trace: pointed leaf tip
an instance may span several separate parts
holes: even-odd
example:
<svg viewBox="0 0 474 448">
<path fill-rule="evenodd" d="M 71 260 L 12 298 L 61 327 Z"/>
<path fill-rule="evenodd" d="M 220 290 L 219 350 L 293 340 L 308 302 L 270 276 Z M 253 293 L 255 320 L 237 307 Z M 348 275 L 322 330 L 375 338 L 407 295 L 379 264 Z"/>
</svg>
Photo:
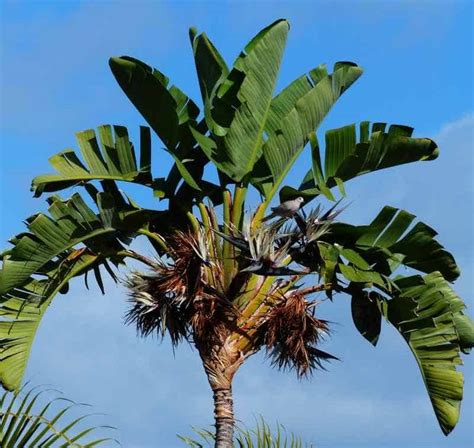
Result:
<svg viewBox="0 0 474 448">
<path fill-rule="evenodd" d="M 196 27 L 190 27 L 189 30 L 189 36 L 191 43 L 193 43 L 198 33 L 198 31 Z"/>
<path fill-rule="evenodd" d="M 109 65 L 111 68 L 114 67 L 121 65 L 121 64 L 123 61 L 124 60 L 120 58 L 122 57 L 114 56 L 109 58 Z"/>
<path fill-rule="evenodd" d="M 139 61 L 127 56 L 117 56 L 109 58 L 109 66 L 112 72 L 116 78 L 120 81 L 126 80 L 128 82 L 131 78 L 131 73 L 137 66 L 139 62 L 143 69 L 150 69 L 150 67 L 144 64 Z"/>
<path fill-rule="evenodd" d="M 269 26 L 273 26 L 276 25 L 280 23 L 285 23 L 289 29 L 291 28 L 290 24 L 288 20 L 284 18 L 279 18 L 281 19 L 278 19 Z"/>
<path fill-rule="evenodd" d="M 425 160 L 429 160 L 429 161 L 437 159 L 440 153 L 439 148 L 434 140 L 430 139 L 426 139 L 429 140 L 431 143 L 430 148 L 434 148 L 433 149 L 431 153 Z"/>
<path fill-rule="evenodd" d="M 130 78 L 134 65 L 132 62 L 128 61 L 121 57 L 111 57 L 109 60 L 109 66 L 113 74 L 119 82 L 128 82 Z"/>
</svg>

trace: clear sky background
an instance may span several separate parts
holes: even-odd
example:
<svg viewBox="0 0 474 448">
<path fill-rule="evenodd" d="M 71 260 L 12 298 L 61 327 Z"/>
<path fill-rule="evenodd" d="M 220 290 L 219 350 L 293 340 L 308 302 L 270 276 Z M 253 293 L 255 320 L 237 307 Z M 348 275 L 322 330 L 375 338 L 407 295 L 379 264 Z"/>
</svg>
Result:
<svg viewBox="0 0 474 448">
<path fill-rule="evenodd" d="M 442 152 L 435 162 L 421 163 L 367 176 L 347 183 L 348 196 L 353 202 L 341 219 L 358 223 L 369 223 L 384 204 L 406 209 L 439 231 L 439 240 L 455 255 L 463 273 L 454 289 L 472 306 L 473 275 L 473 134 L 474 128 L 472 47 L 473 3 L 469 1 L 349 1 L 265 2 L 60 1 L 54 2 L 1 1 L 1 103 L 0 236 L 2 241 L 23 230 L 22 220 L 44 206 L 44 199 L 33 200 L 28 188 L 33 175 L 51 171 L 46 159 L 66 147 L 75 147 L 74 132 L 106 123 L 127 125 L 135 138 L 139 125 L 145 123 L 114 81 L 107 64 L 109 55 L 133 55 L 160 69 L 196 101 L 200 100 L 188 38 L 188 27 L 193 25 L 207 32 L 230 64 L 247 41 L 260 29 L 280 17 L 288 18 L 292 26 L 278 88 L 324 61 L 330 66 L 337 60 L 353 60 L 365 68 L 365 74 L 336 105 L 321 130 L 364 120 L 404 124 L 415 126 L 415 135 L 434 138 Z M 407 345 L 394 329 L 384 325 L 378 346 L 374 349 L 353 328 L 347 296 L 321 306 L 319 315 L 334 322 L 332 335 L 323 348 L 341 358 L 308 380 L 298 381 L 293 373 L 282 373 L 272 369 L 262 354 L 254 356 L 239 370 L 234 385 L 236 417 L 249 425 L 261 413 L 270 422 L 278 421 L 318 447 L 473 447 L 473 362 L 468 358 L 465 367 L 465 396 L 460 423 L 447 439 L 439 429 L 417 367 Z M 212 397 L 196 352 L 184 345 L 173 354 L 168 343 L 136 338 L 135 330 L 122 324 L 126 303 L 123 288 L 108 284 L 108 294 L 102 297 L 97 287 L 85 292 L 82 281 L 76 281 L 67 296 L 58 296 L 42 324 L 26 376 L 34 383 L 51 383 L 76 400 L 91 403 L 96 411 L 107 413 L 106 421 L 120 428 L 117 435 L 125 448 L 181 447 L 174 434 L 189 434 L 191 425 L 200 427 L 212 424 Z M 162 175 L 171 162 L 155 140 L 155 176 Z M 309 160 L 307 153 L 289 177 L 297 185 Z M 145 206 L 157 205 L 153 198 L 138 190 L 137 197 Z"/>
</svg>

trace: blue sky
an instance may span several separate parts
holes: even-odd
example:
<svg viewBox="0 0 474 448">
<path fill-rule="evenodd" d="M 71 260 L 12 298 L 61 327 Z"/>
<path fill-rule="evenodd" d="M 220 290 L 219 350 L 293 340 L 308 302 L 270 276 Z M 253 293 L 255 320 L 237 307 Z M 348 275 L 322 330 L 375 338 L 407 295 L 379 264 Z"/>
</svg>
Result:
<svg viewBox="0 0 474 448">
<path fill-rule="evenodd" d="M 106 123 L 128 125 L 133 137 L 143 121 L 113 80 L 107 65 L 108 56 L 129 54 L 159 68 L 198 102 L 200 98 L 187 33 L 191 24 L 207 32 L 229 62 L 258 30 L 281 16 L 289 19 L 292 27 L 279 82 L 279 88 L 323 61 L 331 65 L 338 60 L 353 60 L 365 68 L 365 74 L 336 105 L 321 130 L 363 120 L 405 124 L 415 127 L 416 135 L 434 138 L 442 152 L 437 160 L 370 175 L 347 184 L 348 195 L 352 202 L 343 219 L 359 223 L 369 222 L 384 204 L 406 209 L 439 231 L 439 239 L 456 257 L 464 274 L 454 287 L 472 307 L 473 273 L 473 135 L 474 131 L 472 45 L 473 5 L 468 1 L 335 1 L 329 2 L 239 2 L 63 1 L 49 2 L 3 1 L 1 5 L 1 79 L 0 234 L 2 242 L 23 229 L 22 220 L 44 206 L 44 200 L 33 200 L 28 185 L 35 174 L 49 172 L 48 157 L 67 147 L 75 147 L 74 132 Z M 261 354 L 251 358 L 236 376 L 234 388 L 237 419 L 252 424 L 253 416 L 262 414 L 271 422 L 278 421 L 319 447 L 469 447 L 474 443 L 473 366 L 469 359 L 463 369 L 466 377 L 465 396 L 460 424 L 447 439 L 440 432 L 414 360 L 405 343 L 393 329 L 385 325 L 376 350 L 361 338 L 352 325 L 347 297 L 338 297 L 333 304 L 322 304 L 320 314 L 333 322 L 333 333 L 324 348 L 342 359 L 307 381 L 298 381 L 292 373 L 275 372 Z M 212 423 L 211 395 L 196 352 L 184 346 L 173 355 L 168 343 L 138 339 L 133 328 L 123 326 L 122 317 L 126 309 L 124 290 L 111 284 L 104 298 L 95 287 L 86 293 L 78 281 L 67 296 L 58 296 L 38 333 L 27 375 L 35 383 L 52 383 L 74 399 L 94 404 L 95 410 L 107 413 L 106 421 L 119 427 L 118 436 L 125 448 L 179 447 L 175 434 L 189 434 L 191 425 L 206 426 Z M 155 140 L 156 176 L 170 163 Z M 308 162 L 307 157 L 297 164 L 290 176 L 297 185 Z M 142 205 L 156 205 L 152 197 L 137 192 Z"/>
</svg>

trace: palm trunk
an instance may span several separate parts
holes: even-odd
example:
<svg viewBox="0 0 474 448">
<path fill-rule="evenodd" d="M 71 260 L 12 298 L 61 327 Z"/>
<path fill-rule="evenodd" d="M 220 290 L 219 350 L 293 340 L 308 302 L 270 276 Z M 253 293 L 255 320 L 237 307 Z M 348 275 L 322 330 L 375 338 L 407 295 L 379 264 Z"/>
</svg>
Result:
<svg viewBox="0 0 474 448">
<path fill-rule="evenodd" d="M 214 406 L 214 410 L 216 431 L 215 448 L 233 448 L 233 442 L 234 420 L 233 408 L 232 389 L 231 386 L 227 388 L 217 388 L 213 390 Z"/>
<path fill-rule="evenodd" d="M 215 334 L 207 335 L 207 339 L 201 339 L 195 335 L 196 346 L 203 362 L 203 366 L 207 376 L 213 394 L 214 404 L 215 428 L 215 448 L 233 448 L 234 418 L 233 407 L 232 384 L 235 373 L 245 360 L 244 354 L 233 346 L 229 341 L 230 330 L 222 326 L 213 325 L 212 330 Z"/>
<path fill-rule="evenodd" d="M 213 392 L 215 424 L 215 448 L 233 448 L 234 421 L 232 387 L 232 380 L 237 370 L 244 360 L 242 355 L 230 349 L 225 342 L 215 346 L 211 354 L 200 352 L 209 383 Z"/>
</svg>

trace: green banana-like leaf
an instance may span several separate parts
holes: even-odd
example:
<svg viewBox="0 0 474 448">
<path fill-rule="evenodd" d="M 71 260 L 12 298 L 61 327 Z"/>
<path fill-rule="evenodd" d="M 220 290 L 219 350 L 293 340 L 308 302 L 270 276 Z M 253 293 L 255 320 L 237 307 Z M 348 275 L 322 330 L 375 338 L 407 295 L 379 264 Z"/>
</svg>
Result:
<svg viewBox="0 0 474 448">
<path fill-rule="evenodd" d="M 273 99 L 266 130 L 269 136 L 263 147 L 263 153 L 266 163 L 273 178 L 273 190 L 277 190 L 289 170 L 308 142 L 311 134 L 317 129 L 336 101 L 362 74 L 362 69 L 352 62 L 339 62 L 335 64 L 333 73 L 329 75 L 324 64 L 297 79 Z"/>
<path fill-rule="evenodd" d="M 463 374 L 455 369 L 462 363 L 460 352 L 471 348 L 474 344 L 474 325 L 471 319 L 462 313 L 465 306 L 463 302 L 439 272 L 434 272 L 423 277 L 417 276 L 402 278 L 395 281 L 401 292 L 389 300 L 380 300 L 383 315 L 402 335 L 410 347 L 417 361 L 441 429 L 445 435 L 449 434 L 455 426 L 459 418 L 460 406 L 463 394 Z"/>
<path fill-rule="evenodd" d="M 113 198 L 107 193 L 98 193 L 99 215 L 95 214 L 80 195 L 76 193 L 66 202 L 57 197 L 50 198 L 49 212 L 51 216 L 40 213 L 32 216 L 27 220 L 28 232 L 20 234 L 11 240 L 14 246 L 3 253 L 3 263 L 0 272 L 0 295 L 2 296 L 11 289 L 20 287 L 29 280 L 30 276 L 41 271 L 50 262 L 80 244 L 85 245 L 95 252 L 114 253 L 124 248 L 119 240 L 120 232 L 114 225 L 118 220 Z"/>
<path fill-rule="evenodd" d="M 211 132 L 216 145 L 208 154 L 219 169 L 236 182 L 240 181 L 251 171 L 261 154 L 265 125 L 269 114 L 272 97 L 276 82 L 289 28 L 288 23 L 284 20 L 279 20 L 259 32 L 247 45 L 242 53 L 236 60 L 233 68 L 225 79 L 216 90 L 210 111 L 205 114 L 207 125 Z"/>
<path fill-rule="evenodd" d="M 327 296 L 332 298 L 332 289 L 338 290 L 339 281 L 341 276 L 346 281 L 366 287 L 376 286 L 380 287 L 383 291 L 392 289 L 393 285 L 391 279 L 387 276 L 373 268 L 359 253 L 349 248 L 344 248 L 339 243 L 319 241 L 317 243 L 319 260 L 315 264 L 315 260 L 309 257 L 314 257 L 314 252 L 309 246 L 309 256 L 307 260 L 304 253 L 299 255 L 298 263 L 303 265 L 312 270 L 315 269 L 326 284 L 334 286 L 326 291 Z"/>
<path fill-rule="evenodd" d="M 326 284 L 330 284 L 334 283 L 336 269 L 339 258 L 340 253 L 338 248 L 331 244 L 328 244 L 324 242 L 318 242 L 317 244 L 318 246 L 322 264 L 320 274 Z"/>
<path fill-rule="evenodd" d="M 403 210 L 386 206 L 368 226 L 356 226 L 340 223 L 331 224 L 327 237 L 330 242 L 337 243 L 347 249 L 353 249 L 358 253 L 370 264 L 370 268 L 385 275 L 391 275 L 400 264 L 427 273 L 438 271 L 449 281 L 453 281 L 459 276 L 460 272 L 453 256 L 434 238 L 437 234 L 435 230 L 422 222 L 419 222 L 412 226 L 415 216 Z"/>
<path fill-rule="evenodd" d="M 439 150 L 435 142 L 426 138 L 411 138 L 413 128 L 400 125 L 392 125 L 386 130 L 387 125 L 383 123 L 373 123 L 371 131 L 369 122 L 360 123 L 358 138 L 355 124 L 327 131 L 325 135 L 324 171 L 321 161 L 318 144 L 313 148 L 313 166 L 314 186 L 333 201 L 331 195 L 327 193 L 328 189 L 360 175 L 395 166 L 412 162 L 433 160 L 439 155 Z"/>
<path fill-rule="evenodd" d="M 344 278 L 351 282 L 357 283 L 368 284 L 372 284 L 380 286 L 384 288 L 390 286 L 389 280 L 387 279 L 380 273 L 370 269 L 366 270 L 361 269 L 351 264 L 347 265 L 343 263 L 339 263 L 338 268 Z"/>
<path fill-rule="evenodd" d="M 45 405 L 41 395 L 48 391 L 32 388 L 21 394 L 14 394 L 10 392 L 4 392 L 0 398 L 0 444 L 3 448 L 38 447 L 46 448 L 55 446 L 85 448 L 101 445 L 106 442 L 110 443 L 114 440 L 109 437 L 90 439 L 90 435 L 100 429 L 115 429 L 109 426 L 94 426 L 84 427 L 83 423 L 88 416 L 75 416 L 74 408 L 80 406 L 67 399 L 60 397 L 48 399 Z M 61 401 L 65 401 L 66 405 L 57 405 Z"/>
<path fill-rule="evenodd" d="M 124 249 L 142 228 L 147 226 L 154 216 L 152 212 L 118 200 L 111 192 L 98 192 L 90 185 L 87 189 L 95 198 L 98 210 L 97 214 L 90 208 L 79 194 L 75 194 L 68 200 L 62 200 L 56 196 L 49 198 L 49 215 L 38 214 L 27 219 L 28 231 L 17 236 L 11 240 L 13 247 L 2 254 L 2 266 L 0 272 L 0 381 L 7 389 L 16 390 L 20 387 L 26 364 L 37 328 L 47 308 L 57 292 L 66 292 L 69 279 L 93 270 L 99 286 L 103 291 L 103 284 L 99 267 L 102 266 L 113 275 L 107 260 L 118 266 L 130 254 Z"/>
<path fill-rule="evenodd" d="M 229 74 L 229 70 L 224 60 L 216 48 L 205 33 L 198 34 L 196 28 L 191 28 L 189 33 L 195 62 L 196 70 L 198 76 L 202 99 L 205 107 L 205 111 L 206 119 L 212 122 L 212 116 L 211 111 L 212 105 L 216 92 L 219 87 Z"/>
<path fill-rule="evenodd" d="M 206 131 L 207 127 L 203 124 L 213 123 L 212 114 L 212 106 L 217 90 L 229 74 L 229 70 L 223 58 L 205 33 L 198 34 L 196 28 L 191 28 L 189 32 L 201 94 L 204 106 L 204 112 L 205 120 L 199 124 L 201 131 L 196 127 L 190 126 L 190 130 L 201 151 L 197 151 L 198 155 L 192 154 L 192 161 L 187 165 L 196 166 L 194 173 L 202 176 L 202 172 L 199 168 L 199 159 L 203 159 L 200 164 L 204 166 L 206 162 L 212 160 L 216 145 L 215 141 L 201 133 Z M 175 159 L 175 165 L 174 172 L 179 171 L 186 183 L 194 190 L 193 194 L 198 191 L 207 189 L 199 187 L 197 181 L 189 180 L 193 175 L 192 171 L 189 176 L 185 177 L 182 168 Z M 213 192 L 209 195 L 214 204 L 222 202 L 222 198 L 223 188 L 219 189 L 218 194 L 219 199 L 216 201 L 215 187 L 212 187 Z M 222 188 L 229 182 L 223 173 L 219 172 Z M 179 193 L 189 195 L 188 191 L 180 191 Z M 200 184 L 204 187 L 205 180 Z M 198 198 L 199 202 L 203 198 Z"/>
<path fill-rule="evenodd" d="M 175 161 L 175 164 L 180 175 L 186 184 L 187 184 L 192 188 L 196 190 L 201 191 L 201 187 L 199 186 L 197 182 L 194 178 L 192 174 L 188 169 L 186 165 L 186 160 L 181 161 L 178 156 L 177 156 L 173 153 L 169 152 Z"/>
<path fill-rule="evenodd" d="M 52 192 L 94 180 L 113 180 L 133 182 L 152 187 L 151 162 L 151 144 L 149 127 L 140 127 L 140 152 L 138 165 L 133 145 L 130 141 L 126 127 L 105 125 L 98 127 L 99 144 L 94 130 L 83 131 L 76 134 L 77 140 L 85 165 L 80 159 L 73 149 L 68 149 L 50 158 L 50 162 L 57 174 L 42 175 L 34 178 L 32 184 L 35 197 L 39 197 L 43 192 Z"/>
<path fill-rule="evenodd" d="M 195 125 L 196 118 L 199 114 L 199 109 L 191 99 L 175 86 L 169 86 L 169 79 L 162 73 L 137 59 L 126 56 L 114 57 L 109 60 L 109 65 L 118 83 L 127 96 L 164 143 L 169 151 L 175 152 L 179 144 L 186 146 L 192 145 L 193 140 L 189 130 L 189 125 Z"/>
<path fill-rule="evenodd" d="M 379 306 L 379 301 L 381 296 L 374 292 L 375 291 L 368 292 L 358 288 L 354 288 L 352 289 L 351 311 L 354 324 L 361 335 L 369 341 L 374 346 L 377 344 L 381 329 L 381 323 L 382 317 Z"/>
<path fill-rule="evenodd" d="M 169 86 L 169 79 L 161 72 L 136 59 L 125 56 L 110 59 L 109 65 L 118 83 L 127 96 L 163 142 L 166 148 L 174 158 L 175 163 L 166 180 L 158 179 L 158 185 L 154 185 L 156 197 L 173 198 L 176 194 L 176 189 L 182 178 L 182 160 L 188 160 L 186 170 L 196 183 L 200 183 L 204 170 L 204 166 L 210 161 L 199 148 L 195 146 L 195 139 L 190 129 L 195 129 L 204 135 L 207 131 L 206 123 L 203 119 L 199 123 L 195 120 L 199 114 L 199 109 L 190 98 L 175 86 Z M 195 194 L 198 190 L 193 185 L 191 190 L 183 192 L 188 196 Z M 186 176 L 183 181 L 188 182 L 190 177 Z"/>
<path fill-rule="evenodd" d="M 35 335 L 43 316 L 55 295 L 65 287 L 70 279 L 97 267 L 99 257 L 91 253 L 83 253 L 79 251 L 73 251 L 58 261 L 51 263 L 45 278 L 41 280 L 30 278 L 28 282 L 20 287 L 11 289 L 0 298 L 0 382 L 4 388 L 11 391 L 19 390 L 22 381 Z"/>
</svg>

